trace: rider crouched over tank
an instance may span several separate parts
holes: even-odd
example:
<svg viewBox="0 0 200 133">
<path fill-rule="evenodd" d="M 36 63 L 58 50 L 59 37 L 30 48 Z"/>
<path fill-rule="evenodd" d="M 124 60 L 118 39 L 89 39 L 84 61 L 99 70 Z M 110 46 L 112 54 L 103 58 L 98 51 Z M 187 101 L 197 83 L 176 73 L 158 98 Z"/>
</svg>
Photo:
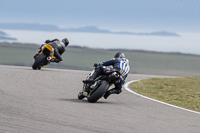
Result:
<svg viewBox="0 0 200 133">
<path fill-rule="evenodd" d="M 112 94 L 120 94 L 122 91 L 122 86 L 125 82 L 125 80 L 128 75 L 130 68 L 129 64 L 129 60 L 125 58 L 125 54 L 121 52 L 117 52 L 114 57 L 114 58 L 107 61 L 104 61 L 100 63 L 96 63 L 94 64 L 95 70 L 93 74 L 89 79 L 85 80 L 83 80 L 83 83 L 92 83 L 96 77 L 97 78 L 100 75 L 104 74 L 107 70 L 117 70 L 120 74 L 120 78 L 119 82 L 118 82 L 114 84 L 116 86 L 113 89 L 109 90 L 105 93 L 104 98 L 106 99 Z"/>
<path fill-rule="evenodd" d="M 49 46 L 54 50 L 50 52 L 52 52 L 52 56 L 55 58 L 49 58 L 51 57 L 50 55 L 47 59 L 49 63 L 51 62 L 62 63 L 63 60 L 61 56 L 65 51 L 65 47 L 67 47 L 69 43 L 68 39 L 66 38 L 64 38 L 64 40 L 63 38 L 61 42 L 59 39 L 47 40 L 46 39 L 45 44 L 42 44 L 36 52 L 36 54 L 32 57 L 36 60 L 41 53 L 41 51 L 42 53 L 45 47 L 49 48 L 48 47 L 47 45 L 51 45 Z M 37 68 L 40 69 L 42 65 Z"/>
</svg>

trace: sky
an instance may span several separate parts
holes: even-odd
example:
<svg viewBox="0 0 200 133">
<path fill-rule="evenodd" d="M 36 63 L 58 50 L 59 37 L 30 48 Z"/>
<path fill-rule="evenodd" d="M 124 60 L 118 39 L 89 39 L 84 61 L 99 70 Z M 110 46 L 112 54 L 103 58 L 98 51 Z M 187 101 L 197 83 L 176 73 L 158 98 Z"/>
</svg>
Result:
<svg viewBox="0 0 200 133">
<path fill-rule="evenodd" d="M 182 35 L 183 41 L 185 42 L 184 36 L 189 35 L 189 36 L 195 34 L 195 37 L 190 41 L 195 43 L 193 47 L 196 47 L 200 41 L 197 37 L 200 32 L 200 0 L 33 0 L 0 0 L 0 23 L 29 23 L 50 24 L 58 26 L 62 28 L 78 27 L 89 26 L 97 26 L 100 28 L 115 31 L 142 32 L 167 31 L 171 32 L 175 32 Z M 161 41 L 168 41 L 164 37 L 164 40 L 161 39 Z M 115 43 L 110 40 L 109 39 L 108 42 Z M 140 48 L 142 49 L 146 47 L 145 46 Z M 78 41 L 73 43 L 79 43 Z M 185 44 L 189 46 L 189 43 Z M 200 51 L 199 45 L 198 47 L 199 51 Z"/>
<path fill-rule="evenodd" d="M 108 29 L 118 30 L 124 29 L 151 30 L 155 29 L 162 30 L 169 30 L 194 31 L 200 31 L 199 21 L 200 22 L 200 0 L 33 0 L 0 0 L 0 22 L 9 22 L 30 23 L 34 23 L 51 24 L 63 27 L 95 25 L 99 27 L 104 27 Z"/>
</svg>

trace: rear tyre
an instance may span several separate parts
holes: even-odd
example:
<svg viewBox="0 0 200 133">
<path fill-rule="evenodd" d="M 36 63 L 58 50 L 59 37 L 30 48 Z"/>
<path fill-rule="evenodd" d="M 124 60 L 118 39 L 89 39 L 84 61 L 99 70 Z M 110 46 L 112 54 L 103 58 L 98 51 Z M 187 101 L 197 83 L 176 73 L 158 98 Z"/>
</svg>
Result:
<svg viewBox="0 0 200 133">
<path fill-rule="evenodd" d="M 36 70 L 39 68 L 42 68 L 40 67 L 42 62 L 43 62 L 46 57 L 47 59 L 47 56 L 43 53 L 39 55 L 36 59 L 32 66 L 33 69 Z"/>
<path fill-rule="evenodd" d="M 103 80 L 102 83 L 97 90 L 94 91 L 96 92 L 94 92 L 87 97 L 88 101 L 89 102 L 94 103 L 98 101 L 107 91 L 109 87 L 109 83 L 107 81 Z"/>
</svg>

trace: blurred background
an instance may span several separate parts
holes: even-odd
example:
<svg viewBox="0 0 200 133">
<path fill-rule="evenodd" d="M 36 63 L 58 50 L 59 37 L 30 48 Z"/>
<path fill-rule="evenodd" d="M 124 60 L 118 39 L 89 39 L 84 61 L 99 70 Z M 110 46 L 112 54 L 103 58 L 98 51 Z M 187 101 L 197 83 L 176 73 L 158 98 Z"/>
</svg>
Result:
<svg viewBox="0 0 200 133">
<path fill-rule="evenodd" d="M 70 53 L 69 49 L 65 54 L 66 63 L 64 68 L 90 69 L 93 63 L 112 58 L 114 53 L 119 50 L 123 51 L 127 54 L 132 66 L 131 73 L 157 74 L 180 75 L 192 75 L 199 76 L 199 71 L 200 65 L 199 61 L 200 53 L 200 1 L 198 0 L 124 0 L 84 0 L 86 1 L 80 0 L 22 0 L 18 1 L 14 0 L 0 0 L 0 35 L 1 49 L 6 48 L 5 46 L 11 45 L 14 46 L 20 43 L 29 45 L 32 44 L 40 45 L 47 39 L 51 39 L 55 38 L 62 39 L 66 37 L 70 40 L 71 51 L 86 48 L 92 55 L 86 55 L 86 59 L 92 62 L 83 62 L 82 64 L 75 64 L 67 62 L 69 55 L 67 57 L 67 52 Z M 17 64 L 13 61 L 8 63 L 9 58 L 5 58 L 8 52 L 1 52 L 0 64 Z M 29 63 L 25 62 L 18 63 L 18 65 L 31 65 L 32 61 L 33 61 L 32 56 L 36 50 L 37 45 L 29 53 L 31 58 L 26 60 L 31 60 Z M 95 50 L 100 52 L 97 58 L 92 54 Z M 80 51 L 76 53 L 81 55 L 88 52 Z M 105 50 L 108 54 L 104 57 L 102 54 Z M 84 56 L 77 56 L 77 58 L 84 57 Z M 70 59 L 74 56 L 70 55 Z M 77 60 L 75 56 L 73 60 Z M 83 63 L 85 66 L 81 67 Z M 14 51 L 16 52 L 16 46 Z"/>
</svg>

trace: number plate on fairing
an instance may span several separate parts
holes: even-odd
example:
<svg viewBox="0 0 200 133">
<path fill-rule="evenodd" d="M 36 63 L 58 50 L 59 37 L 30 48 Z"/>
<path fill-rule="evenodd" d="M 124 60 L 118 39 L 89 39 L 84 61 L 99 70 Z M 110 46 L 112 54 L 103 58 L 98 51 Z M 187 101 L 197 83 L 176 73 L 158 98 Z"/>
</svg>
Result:
<svg viewBox="0 0 200 133">
<path fill-rule="evenodd" d="M 85 96 L 88 96 L 88 93 L 87 92 L 83 92 L 84 97 Z"/>
</svg>

